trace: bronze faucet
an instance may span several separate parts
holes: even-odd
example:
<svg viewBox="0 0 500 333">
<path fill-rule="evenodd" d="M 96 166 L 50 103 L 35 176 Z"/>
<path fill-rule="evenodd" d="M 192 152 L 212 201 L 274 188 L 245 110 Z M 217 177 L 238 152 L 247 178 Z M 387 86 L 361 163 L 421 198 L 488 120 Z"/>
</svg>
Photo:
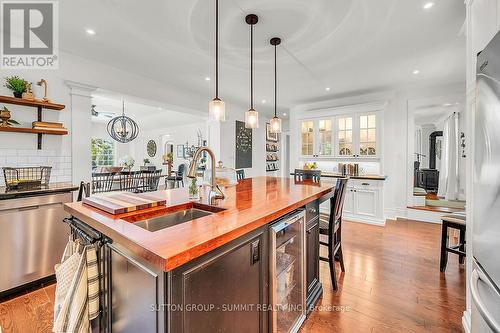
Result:
<svg viewBox="0 0 500 333">
<path fill-rule="evenodd" d="M 187 177 L 192 178 L 196 178 L 197 162 L 202 152 L 206 151 L 210 155 L 211 161 L 212 170 L 211 175 L 211 189 L 209 193 L 209 201 L 210 205 L 215 205 L 219 199 L 223 199 L 226 197 L 218 186 L 216 182 L 216 159 L 214 154 L 212 150 L 204 145 L 204 147 L 200 147 L 194 152 L 193 158 Z"/>
</svg>

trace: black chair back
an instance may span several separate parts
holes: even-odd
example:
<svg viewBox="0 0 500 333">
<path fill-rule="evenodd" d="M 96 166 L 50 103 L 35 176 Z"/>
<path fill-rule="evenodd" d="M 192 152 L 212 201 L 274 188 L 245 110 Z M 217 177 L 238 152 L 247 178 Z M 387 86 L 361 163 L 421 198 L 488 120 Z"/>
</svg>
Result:
<svg viewBox="0 0 500 333">
<path fill-rule="evenodd" d="M 238 169 L 240 170 L 236 170 L 236 172 L 237 180 L 241 180 L 245 179 L 245 173 L 243 169 Z"/>
<path fill-rule="evenodd" d="M 161 176 L 161 170 L 157 170 L 153 171 L 143 171 L 141 172 L 141 176 L 142 182 L 141 191 L 144 192 L 156 191 L 158 188 L 159 183 Z"/>
<path fill-rule="evenodd" d="M 120 186 L 120 190 L 123 191 L 135 192 L 139 192 L 139 187 L 141 179 L 141 171 L 123 171 L 119 174 Z"/>
<path fill-rule="evenodd" d="M 311 170 L 295 169 L 294 174 L 294 179 L 298 181 L 308 180 L 312 180 L 314 182 L 320 182 L 321 176 L 321 170 Z"/>
<path fill-rule="evenodd" d="M 78 196 L 77 197 L 77 201 L 79 202 L 83 200 L 83 196 L 88 197 L 90 196 L 90 183 L 86 183 L 83 181 L 81 181 L 79 188 Z"/>
<path fill-rule="evenodd" d="M 343 207 L 346 193 L 346 189 L 349 178 L 338 178 L 335 189 L 335 194 L 330 200 L 330 210 L 331 208 L 330 217 L 330 224 L 337 223 L 341 220 Z"/>
<path fill-rule="evenodd" d="M 177 177 L 183 178 L 185 171 L 186 166 L 185 165 L 184 163 L 183 163 L 179 165 L 177 173 Z"/>
<path fill-rule="evenodd" d="M 92 174 L 92 193 L 101 193 L 108 192 L 112 190 L 113 181 L 115 174 L 114 172 L 110 172 L 106 173 L 96 173 Z"/>
</svg>

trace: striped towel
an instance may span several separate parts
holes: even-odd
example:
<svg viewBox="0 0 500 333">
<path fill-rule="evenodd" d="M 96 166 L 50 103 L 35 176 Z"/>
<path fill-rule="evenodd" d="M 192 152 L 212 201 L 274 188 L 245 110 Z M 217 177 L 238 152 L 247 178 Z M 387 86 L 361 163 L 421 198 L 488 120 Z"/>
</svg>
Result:
<svg viewBox="0 0 500 333">
<path fill-rule="evenodd" d="M 94 245 L 88 245 L 83 248 L 82 255 L 77 251 L 70 256 L 62 263 L 56 267 L 56 275 L 58 282 L 56 289 L 56 299 L 55 316 L 53 332 L 60 333 L 89 333 L 91 330 L 90 321 L 99 315 L 99 278 L 98 273 L 96 251 Z M 64 294 L 64 298 L 62 302 L 57 300 Z M 66 286 L 68 277 L 72 281 Z M 61 289 L 59 289 L 60 280 L 62 284 Z"/>
</svg>

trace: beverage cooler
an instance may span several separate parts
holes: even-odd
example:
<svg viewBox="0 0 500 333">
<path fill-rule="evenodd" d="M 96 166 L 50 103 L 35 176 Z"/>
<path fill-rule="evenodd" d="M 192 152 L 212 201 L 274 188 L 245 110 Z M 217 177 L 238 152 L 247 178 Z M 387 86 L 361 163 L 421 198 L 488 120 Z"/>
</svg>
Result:
<svg viewBox="0 0 500 333">
<path fill-rule="evenodd" d="M 305 212 L 302 210 L 291 214 L 278 221 L 271 226 L 270 257 L 270 299 L 272 307 L 270 324 L 272 333 L 293 333 L 298 331 L 306 316 L 306 293 L 305 270 Z"/>
</svg>

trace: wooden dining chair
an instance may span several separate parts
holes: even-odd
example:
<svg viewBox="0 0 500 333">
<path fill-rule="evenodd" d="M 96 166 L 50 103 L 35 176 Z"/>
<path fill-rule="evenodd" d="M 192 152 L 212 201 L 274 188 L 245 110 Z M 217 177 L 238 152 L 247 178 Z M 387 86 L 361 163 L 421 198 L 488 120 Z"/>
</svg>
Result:
<svg viewBox="0 0 500 333">
<path fill-rule="evenodd" d="M 91 188 L 90 183 L 86 183 L 83 181 L 80 182 L 80 183 L 77 199 L 78 202 L 82 201 L 84 197 L 89 197 L 90 195 L 90 190 Z"/>
<path fill-rule="evenodd" d="M 141 172 L 139 171 L 122 171 L 119 175 L 120 191 L 137 192 L 141 191 L 140 190 L 139 188 L 141 180 Z"/>
<path fill-rule="evenodd" d="M 299 181 L 308 180 L 312 180 L 313 182 L 317 182 L 319 183 L 321 179 L 321 170 L 311 170 L 295 169 L 294 174 L 294 180 Z"/>
<path fill-rule="evenodd" d="M 144 170 L 142 171 L 141 172 L 141 178 L 142 182 L 140 185 L 140 191 L 143 192 L 147 192 L 156 191 L 158 188 L 159 183 L 161 176 L 161 170 L 150 171 Z"/>
<path fill-rule="evenodd" d="M 240 169 L 236 170 L 236 172 L 237 180 L 241 180 L 245 179 L 245 173 L 244 169 Z"/>
<path fill-rule="evenodd" d="M 348 179 L 349 178 L 338 178 L 336 183 L 334 196 L 330 200 L 330 210 L 329 214 L 320 214 L 320 235 L 326 235 L 328 238 L 328 242 L 322 241 L 320 239 L 320 245 L 328 247 L 328 257 L 320 257 L 320 260 L 329 262 L 330 273 L 332 282 L 333 290 L 338 290 L 335 262 L 337 259 L 340 263 L 341 271 L 345 272 L 344 262 L 342 248 L 342 239 L 341 235 L 342 225 L 342 213 Z"/>
<path fill-rule="evenodd" d="M 93 173 L 92 176 L 92 193 L 102 193 L 111 191 L 115 174 L 114 172 L 109 172 L 105 173 Z"/>
</svg>

